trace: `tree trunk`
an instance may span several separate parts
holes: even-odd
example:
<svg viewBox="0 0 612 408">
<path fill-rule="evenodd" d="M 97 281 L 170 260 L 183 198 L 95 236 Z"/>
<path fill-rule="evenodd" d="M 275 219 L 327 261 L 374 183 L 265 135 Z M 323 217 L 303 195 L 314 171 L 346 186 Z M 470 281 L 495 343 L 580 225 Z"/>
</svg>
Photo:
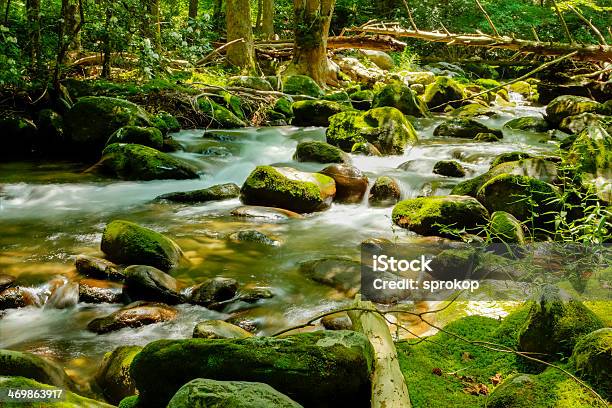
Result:
<svg viewBox="0 0 612 408">
<path fill-rule="evenodd" d="M 32 70 L 38 70 L 40 63 L 40 53 L 41 49 L 40 34 L 40 0 L 26 0 L 26 13 L 28 21 L 28 35 L 30 43 L 29 52 L 30 61 Z"/>
<path fill-rule="evenodd" d="M 255 27 L 255 31 L 258 32 L 260 31 L 262 18 L 263 10 L 263 0 L 258 0 L 257 5 L 257 13 Z"/>
<path fill-rule="evenodd" d="M 190 19 L 196 19 L 198 12 L 198 0 L 189 0 L 189 13 L 188 15 Z"/>
<path fill-rule="evenodd" d="M 5 16 L 6 16 L 7 6 L 7 0 L 0 0 L 0 23 L 6 23 Z"/>
<path fill-rule="evenodd" d="M 243 69 L 248 72 L 254 72 L 255 68 L 253 38 L 249 0 L 227 0 L 226 7 L 227 42 L 242 38 L 243 40 L 229 46 L 227 50 L 227 60 L 232 64 Z"/>
<path fill-rule="evenodd" d="M 103 46 L 103 59 L 101 77 L 104 78 L 110 78 L 111 72 L 111 62 L 112 48 L 110 30 L 111 21 L 113 14 L 112 8 L 108 7 L 106 11 L 105 30 L 105 36 Z"/>
<path fill-rule="evenodd" d="M 64 17 L 63 16 L 66 26 L 66 32 L 73 36 L 71 37 L 70 42 L 69 48 L 78 52 L 80 52 L 81 48 L 81 38 L 79 26 L 81 24 L 80 19 L 80 12 L 78 3 L 73 3 L 75 4 L 70 4 L 66 7 Z"/>
<path fill-rule="evenodd" d="M 153 34 L 152 38 L 155 48 L 159 53 L 161 50 L 161 30 L 160 9 L 160 5 L 159 0 L 150 0 L 149 5 L 150 19 L 154 29 L 152 34 Z"/>
<path fill-rule="evenodd" d="M 212 24 L 212 28 L 216 31 L 214 32 L 219 32 L 222 26 L 223 16 L 223 0 L 213 0 L 213 7 Z"/>
<path fill-rule="evenodd" d="M 335 0 L 294 0 L 295 24 L 295 40 L 292 64 L 288 67 L 287 74 L 299 74 L 309 76 L 320 85 L 337 83 L 336 74 L 332 67 L 332 63 L 327 57 L 327 39 Z"/>
<path fill-rule="evenodd" d="M 272 39 L 274 36 L 274 27 L 273 23 L 274 17 L 274 0 L 262 0 L 263 5 L 262 18 L 262 31 L 266 39 Z"/>
</svg>

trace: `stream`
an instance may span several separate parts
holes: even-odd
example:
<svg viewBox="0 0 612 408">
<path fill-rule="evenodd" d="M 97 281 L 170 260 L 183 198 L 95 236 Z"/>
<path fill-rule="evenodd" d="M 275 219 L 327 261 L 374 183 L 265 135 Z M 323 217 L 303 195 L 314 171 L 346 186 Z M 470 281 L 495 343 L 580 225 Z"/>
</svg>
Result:
<svg viewBox="0 0 612 408">
<path fill-rule="evenodd" d="M 154 198 L 165 193 L 206 188 L 215 184 L 232 182 L 241 185 L 255 166 L 269 164 L 290 166 L 307 171 L 318 171 L 328 165 L 296 162 L 291 159 L 298 141 L 325 140 L 325 128 L 271 127 L 220 131 L 186 130 L 172 135 L 186 150 L 175 155 L 197 166 L 202 172 L 201 179 L 129 182 L 106 179 L 86 173 L 83 164 L 60 162 L 16 162 L 0 164 L 0 272 L 16 276 L 19 284 L 39 298 L 42 306 L 7 310 L 0 320 L 0 347 L 46 355 L 63 363 L 68 372 L 90 375 L 105 352 L 125 344 L 145 344 L 156 339 L 190 337 L 197 321 L 229 317 L 239 307 L 238 315 L 255 323 L 258 334 L 269 334 L 291 325 L 301 323 L 320 312 L 350 302 L 341 293 L 306 278 L 297 271 L 299 262 L 330 256 L 346 256 L 359 259 L 359 243 L 369 238 L 422 239 L 410 232 L 393 228 L 390 218 L 392 208 L 371 208 L 366 202 L 350 205 L 335 204 L 327 211 L 308 215 L 302 219 L 264 220 L 237 218 L 229 213 L 241 205 L 238 199 L 195 205 L 155 202 Z M 182 247 L 191 264 L 172 273 L 186 287 L 215 276 L 234 277 L 242 288 L 261 287 L 270 289 L 275 296 L 249 306 L 239 302 L 222 313 L 187 304 L 179 305 L 179 317 L 173 321 L 98 335 L 85 330 L 89 321 L 117 310 L 121 305 L 79 303 L 75 308 L 57 309 L 44 303 L 54 282 L 79 279 L 74 267 L 74 257 L 79 254 L 102 256 L 99 247 L 104 225 L 115 219 L 125 219 L 167 234 Z M 368 176 L 372 185 L 378 175 L 394 176 L 400 183 L 404 199 L 421 195 L 445 195 L 460 180 L 432 174 L 434 162 L 446 159 L 456 159 L 468 170 L 467 179 L 484 173 L 495 155 L 518 150 L 533 153 L 551 152 L 555 146 L 541 142 L 544 134 L 504 130 L 503 141 L 495 143 L 478 143 L 470 140 L 432 137 L 433 128 L 444 118 L 422 119 L 415 124 L 421 142 L 400 156 L 373 157 L 352 156 L 353 164 Z M 477 119 L 497 130 L 513 117 L 542 114 L 543 108 L 527 106 L 514 95 L 518 107 L 501 108 L 493 118 Z M 274 247 L 230 243 L 225 236 L 240 229 L 256 229 L 279 241 L 282 245 Z M 411 161 L 403 170 L 397 167 Z"/>
</svg>

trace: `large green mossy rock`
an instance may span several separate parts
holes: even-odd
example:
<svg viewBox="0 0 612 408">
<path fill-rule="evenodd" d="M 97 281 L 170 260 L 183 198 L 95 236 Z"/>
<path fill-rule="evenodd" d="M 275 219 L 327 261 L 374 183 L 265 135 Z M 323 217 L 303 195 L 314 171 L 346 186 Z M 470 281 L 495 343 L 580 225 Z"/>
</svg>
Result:
<svg viewBox="0 0 612 408">
<path fill-rule="evenodd" d="M 598 102 L 586 97 L 571 95 L 563 95 L 556 98 L 549 103 L 546 108 L 546 119 L 554 128 L 558 127 L 564 118 L 587 112 L 594 113 L 602 113 L 606 110 L 604 106 Z"/>
<path fill-rule="evenodd" d="M 529 153 L 514 151 L 516 152 L 509 152 L 500 154 L 494 158 L 490 165 L 490 169 L 491 169 L 502 163 L 509 162 L 518 161 L 523 159 L 532 158 L 533 156 Z"/>
<path fill-rule="evenodd" d="M 167 112 L 163 111 L 158 111 L 151 119 L 153 126 L 159 129 L 164 136 L 170 132 L 177 132 L 181 130 L 181 125 L 179 121 L 171 114 Z"/>
<path fill-rule="evenodd" d="M 196 378 L 207 378 L 217 380 L 252 381 L 265 383 L 303 405 L 323 408 L 340 406 L 369 407 L 373 354 L 372 346 L 365 335 L 350 331 L 317 331 L 278 338 L 266 337 L 252 337 L 244 339 L 211 339 L 161 340 L 148 344 L 133 361 L 131 371 L 140 395 L 141 403 L 150 408 L 164 407 L 181 386 Z"/>
<path fill-rule="evenodd" d="M 612 136 L 602 127 L 598 125 L 594 125 L 586 128 L 579 134 L 569 150 L 568 161 L 581 169 L 582 171 L 596 175 L 600 173 L 604 174 L 608 174 L 612 168 Z"/>
<path fill-rule="evenodd" d="M 402 201 L 395 206 L 392 213 L 392 220 L 397 225 L 415 232 L 421 235 L 448 236 L 453 237 L 446 229 L 473 231 L 487 224 L 489 215 L 485 207 L 472 197 L 451 195 L 449 196 L 419 197 Z"/>
<path fill-rule="evenodd" d="M 60 366 L 53 362 L 33 354 L 16 351 L 0 349 L 0 378 L 6 376 L 23 377 L 46 384 L 66 389 L 74 389 L 74 383 Z"/>
<path fill-rule="evenodd" d="M 241 191 L 241 201 L 246 204 L 282 208 L 300 213 L 304 213 L 324 210 L 330 206 L 335 194 L 335 183 L 333 179 L 323 174 L 303 172 L 287 167 L 258 166 L 249 176 L 243 185 Z"/>
<path fill-rule="evenodd" d="M 80 154 L 86 159 L 97 158 L 112 134 L 121 127 L 128 126 L 152 126 L 149 116 L 142 108 L 131 102 L 117 98 L 88 96 L 80 98 L 67 113 L 64 118 L 67 132 L 72 145 L 71 149 Z"/>
<path fill-rule="evenodd" d="M 544 359 L 553 360 L 570 356 L 575 345 L 581 337 L 593 331 L 603 327 L 602 321 L 589 309 L 580 302 L 572 299 L 568 300 L 561 297 L 558 288 L 551 286 L 545 286 L 538 300 L 531 304 L 528 317 L 518 336 L 520 350 L 525 352 L 542 353 Z"/>
<path fill-rule="evenodd" d="M 199 203 L 204 202 L 226 200 L 239 197 L 240 192 L 240 187 L 233 183 L 223 183 L 225 184 L 214 185 L 205 189 L 183 192 L 177 192 L 165 194 L 157 197 L 156 199 L 182 203 Z"/>
<path fill-rule="evenodd" d="M 461 100 L 466 97 L 465 91 L 461 87 L 456 81 L 448 77 L 437 77 L 435 81 L 427 86 L 423 96 L 423 100 L 430 110 L 435 110 L 439 111 L 444 110 L 444 106 L 439 106 L 448 102 Z M 461 102 L 453 102 L 449 105 L 457 109 L 461 105 Z"/>
<path fill-rule="evenodd" d="M 491 133 L 501 138 L 503 135 L 501 131 L 489 128 L 489 127 L 469 118 L 453 118 L 437 126 L 434 130 L 434 136 L 454 137 L 459 138 L 474 139 L 479 133 Z"/>
<path fill-rule="evenodd" d="M 210 379 L 199 378 L 191 381 L 181 387 L 169 402 L 168 408 L 189 408 L 196 407 L 219 408 L 298 408 L 302 406 L 264 383 L 240 381 L 218 381 Z"/>
<path fill-rule="evenodd" d="M 494 242 L 500 242 L 518 244 L 525 244 L 525 237 L 521 223 L 511 214 L 504 211 L 496 211 L 491 216 L 491 221 L 489 227 L 492 238 Z"/>
<path fill-rule="evenodd" d="M 405 114 L 417 117 L 423 117 L 429 115 L 427 107 L 409 87 L 399 81 L 385 86 L 373 97 L 372 108 L 385 107 L 393 107 Z"/>
<path fill-rule="evenodd" d="M 350 156 L 337 147 L 324 142 L 316 141 L 307 141 L 299 143 L 294 154 L 293 159 L 302 162 L 334 163 L 338 163 L 347 164 L 351 162 Z"/>
<path fill-rule="evenodd" d="M 573 351 L 572 360 L 579 375 L 591 383 L 605 397 L 612 398 L 612 328 L 607 327 L 594 331 L 581 338 L 577 343 Z"/>
<path fill-rule="evenodd" d="M 606 116 L 587 112 L 581 114 L 567 117 L 563 119 L 559 126 L 559 130 L 560 130 L 569 134 L 576 134 L 580 133 L 589 126 L 599 125 L 607 129 L 609 134 L 612 129 L 612 116 Z"/>
<path fill-rule="evenodd" d="M 324 92 L 315 81 L 311 78 L 307 76 L 303 75 L 294 75 L 286 78 L 283 85 L 283 91 L 288 94 L 293 95 L 304 95 L 313 97 L 320 98 L 324 96 Z"/>
<path fill-rule="evenodd" d="M 201 112 L 208 116 L 211 122 L 210 127 L 215 128 L 228 129 L 245 127 L 246 123 L 232 112 L 232 111 L 208 98 L 200 98 L 198 101 L 198 105 Z"/>
<path fill-rule="evenodd" d="M 329 125 L 329 118 L 338 113 L 348 110 L 346 106 L 334 101 L 324 100 L 306 100 L 293 103 L 292 109 L 294 116 L 291 124 L 298 126 L 321 126 L 325 127 Z"/>
<path fill-rule="evenodd" d="M 528 131 L 537 132 L 546 132 L 549 128 L 548 122 L 540 117 L 534 116 L 527 116 L 513 119 L 505 123 L 504 127 L 509 129 L 516 130 Z"/>
<path fill-rule="evenodd" d="M 107 400 L 114 404 L 118 404 L 123 399 L 136 393 L 135 385 L 130 375 L 130 366 L 135 356 L 142 350 L 142 346 L 121 346 L 110 352 L 105 354 L 103 359 L 95 375 L 95 379 L 103 394 Z"/>
<path fill-rule="evenodd" d="M 163 149 L 163 142 L 164 142 L 162 133 L 158 128 L 154 127 L 124 126 L 113 133 L 110 137 L 106 146 L 116 143 L 138 144 L 150 147 L 159 150 Z"/>
<path fill-rule="evenodd" d="M 165 271 L 167 271 L 179 265 L 183 258 L 183 253 L 177 244 L 172 240 L 157 232 L 128 221 L 116 220 L 109 223 L 106 227 L 102 236 L 101 249 L 106 255 L 108 259 L 115 263 L 133 265 L 149 265 Z"/>
<path fill-rule="evenodd" d="M 62 394 L 62 400 L 50 402 L 31 401 L 18 401 L 14 400 L 8 401 L 3 401 L 1 406 L 4 408 L 113 408 L 115 407 L 104 402 L 83 397 L 65 389 Z M 10 389 L 15 390 L 57 390 L 58 387 L 18 376 L 0 376 L 0 389 L 6 390 Z"/>
<path fill-rule="evenodd" d="M 115 143 L 106 147 L 102 153 L 102 157 L 95 167 L 105 173 L 122 179 L 131 180 L 181 179 L 194 179 L 199 177 L 197 168 L 181 160 L 159 151 L 153 148 L 137 144 L 127 144 Z"/>
<path fill-rule="evenodd" d="M 341 113 L 330 117 L 330 125 L 326 133 L 327 142 L 338 147 L 347 152 L 351 152 L 353 147 L 357 143 L 364 143 L 368 142 L 375 146 L 382 154 L 402 154 L 407 146 L 416 144 L 418 140 L 417 134 L 412 125 L 399 110 L 391 107 L 373 108 L 366 112 L 359 112 L 353 111 Z"/>
<path fill-rule="evenodd" d="M 501 174 L 492 178 L 483 184 L 478 191 L 476 196 L 490 212 L 505 211 L 511 214 L 519 220 L 549 231 L 553 230 L 554 213 L 559 208 L 556 200 L 558 196 L 557 188 L 552 185 L 529 176 L 506 174 Z"/>
</svg>

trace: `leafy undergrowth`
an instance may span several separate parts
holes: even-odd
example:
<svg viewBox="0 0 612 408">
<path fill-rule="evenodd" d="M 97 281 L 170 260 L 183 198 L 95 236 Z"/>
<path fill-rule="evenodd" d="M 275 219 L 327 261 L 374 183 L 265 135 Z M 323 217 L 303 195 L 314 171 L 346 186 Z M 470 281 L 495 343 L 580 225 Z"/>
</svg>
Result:
<svg viewBox="0 0 612 408">
<path fill-rule="evenodd" d="M 423 341 L 413 340 L 397 344 L 400 366 L 406 380 L 413 408 L 438 408 L 459 407 L 463 408 L 501 406 L 494 403 L 491 394 L 498 385 L 512 376 L 529 371 L 524 358 L 511 353 L 497 352 L 461 340 L 446 333 L 441 332 Z M 534 378 L 534 392 L 522 394 L 514 393 L 524 400 L 506 406 L 519 407 L 547 407 L 566 408 L 598 406 L 596 400 L 588 391 L 566 375 L 553 368 L 549 368 Z M 445 326 L 445 330 L 472 341 L 485 341 L 516 348 L 519 329 L 523 324 L 527 316 L 527 308 L 520 308 L 502 320 L 479 316 L 470 316 L 461 318 Z M 572 368 L 569 363 L 561 363 L 563 367 L 572 373 Z"/>
</svg>

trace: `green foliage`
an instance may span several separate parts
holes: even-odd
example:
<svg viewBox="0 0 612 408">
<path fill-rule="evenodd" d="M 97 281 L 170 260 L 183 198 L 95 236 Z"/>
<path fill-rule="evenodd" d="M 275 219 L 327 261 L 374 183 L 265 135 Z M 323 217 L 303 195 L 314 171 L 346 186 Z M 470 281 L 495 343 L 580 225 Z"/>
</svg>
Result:
<svg viewBox="0 0 612 408">
<path fill-rule="evenodd" d="M 0 71 L 0 86 L 7 85 L 17 85 L 21 84 L 21 78 L 24 68 L 22 60 L 21 50 L 19 46 L 17 38 L 9 27 L 0 24 L 0 67 L 3 67 Z"/>
</svg>

